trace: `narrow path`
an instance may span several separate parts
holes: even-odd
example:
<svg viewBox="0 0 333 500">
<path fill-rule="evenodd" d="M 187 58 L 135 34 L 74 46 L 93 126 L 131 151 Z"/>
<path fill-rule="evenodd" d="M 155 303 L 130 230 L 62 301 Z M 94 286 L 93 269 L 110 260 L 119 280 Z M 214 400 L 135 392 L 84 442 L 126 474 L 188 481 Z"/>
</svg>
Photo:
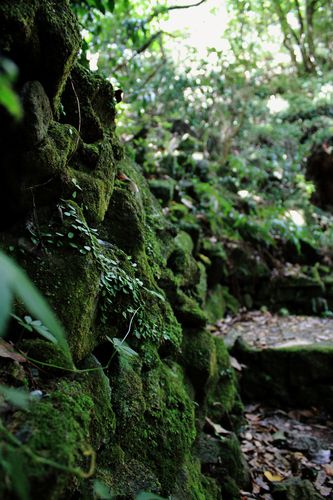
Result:
<svg viewBox="0 0 333 500">
<path fill-rule="evenodd" d="M 239 336 L 250 346 L 258 349 L 271 348 L 278 348 L 319 344 L 324 345 L 333 345 L 333 319 L 329 318 L 322 318 L 310 316 L 289 316 L 283 317 L 267 312 L 253 311 L 252 312 L 244 313 L 232 318 L 228 318 L 218 322 L 211 328 L 214 335 L 223 336 L 228 347 L 232 345 Z"/>
</svg>

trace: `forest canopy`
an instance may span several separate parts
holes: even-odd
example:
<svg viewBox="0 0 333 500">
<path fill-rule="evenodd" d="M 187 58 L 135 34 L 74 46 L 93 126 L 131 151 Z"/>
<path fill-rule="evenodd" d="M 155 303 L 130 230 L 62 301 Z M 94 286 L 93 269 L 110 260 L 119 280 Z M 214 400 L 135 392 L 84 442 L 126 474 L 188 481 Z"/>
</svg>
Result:
<svg viewBox="0 0 333 500">
<path fill-rule="evenodd" d="M 305 173 L 305 160 L 317 146 L 329 144 L 332 130 L 331 103 L 333 88 L 331 83 L 332 49 L 331 25 L 333 10 L 331 1 L 252 1 L 144 2 L 124 1 L 108 2 L 90 0 L 72 3 L 81 20 L 84 43 L 81 54 L 81 62 L 110 80 L 123 98 L 118 107 L 118 126 L 121 134 L 149 179 L 169 175 L 176 179 L 179 198 L 187 201 L 181 208 L 188 218 L 201 216 L 207 219 L 207 226 L 214 226 L 217 219 L 224 222 L 222 232 L 231 238 L 253 237 L 273 245 L 276 238 L 289 241 L 300 251 L 301 242 L 329 244 L 332 237 L 326 214 L 311 204 L 310 199 L 314 197 L 314 178 Z M 200 193 L 200 207 L 187 191 L 185 182 L 194 174 L 194 189 Z M 174 219 L 178 209 L 173 202 L 164 209 Z M 201 30 L 194 35 L 186 30 L 186 15 L 188 25 Z M 206 17 L 206 25 L 194 22 Z M 206 174 L 198 174 L 197 169 L 207 170 Z M 209 31 L 215 28 L 214 39 Z M 210 40 L 215 41 L 215 46 L 209 45 Z M 210 228 L 214 234 L 218 228 Z"/>
</svg>

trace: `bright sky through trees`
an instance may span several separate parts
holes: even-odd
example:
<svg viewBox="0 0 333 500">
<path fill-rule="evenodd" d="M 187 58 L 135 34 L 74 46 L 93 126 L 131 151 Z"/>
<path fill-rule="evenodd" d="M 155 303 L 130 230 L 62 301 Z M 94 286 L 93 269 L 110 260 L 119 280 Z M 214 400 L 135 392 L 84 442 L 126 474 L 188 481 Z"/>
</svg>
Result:
<svg viewBox="0 0 333 500">
<path fill-rule="evenodd" d="M 170 32 L 176 30 L 186 34 L 186 45 L 196 49 L 199 57 L 205 55 L 207 47 L 213 47 L 219 50 L 227 49 L 229 45 L 223 35 L 228 23 L 228 17 L 225 0 L 209 0 L 199 6 L 189 9 L 169 11 L 170 18 L 163 23 L 165 30 Z M 186 5 L 183 0 L 177 0 L 174 5 Z M 178 42 L 176 45 L 180 52 L 184 51 L 184 47 L 182 48 Z M 191 1 L 187 1 L 187 4 L 194 3 Z"/>
</svg>

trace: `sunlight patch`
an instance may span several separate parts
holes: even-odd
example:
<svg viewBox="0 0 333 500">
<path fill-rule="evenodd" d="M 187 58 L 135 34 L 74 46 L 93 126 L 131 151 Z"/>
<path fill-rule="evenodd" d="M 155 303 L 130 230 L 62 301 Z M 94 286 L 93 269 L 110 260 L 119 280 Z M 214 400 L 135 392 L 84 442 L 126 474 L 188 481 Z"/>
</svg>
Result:
<svg viewBox="0 0 333 500">
<path fill-rule="evenodd" d="M 267 105 L 268 108 L 271 114 L 279 113 L 280 112 L 285 111 L 289 108 L 289 104 L 288 101 L 279 96 L 273 95 L 271 95 L 268 100 Z"/>
<path fill-rule="evenodd" d="M 89 62 L 89 69 L 92 71 L 97 71 L 98 69 L 99 52 L 95 53 L 93 53 L 88 50 L 86 54 L 86 56 Z"/>
<path fill-rule="evenodd" d="M 292 220 L 293 223 L 297 226 L 304 226 L 305 224 L 304 212 L 301 210 L 296 210 L 290 209 L 285 212 L 285 217 Z"/>
</svg>

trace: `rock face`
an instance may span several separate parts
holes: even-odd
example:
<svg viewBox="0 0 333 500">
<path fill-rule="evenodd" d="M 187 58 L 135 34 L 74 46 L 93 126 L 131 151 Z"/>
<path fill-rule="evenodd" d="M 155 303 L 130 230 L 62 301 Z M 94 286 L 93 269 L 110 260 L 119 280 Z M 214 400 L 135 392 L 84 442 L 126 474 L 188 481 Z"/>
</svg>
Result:
<svg viewBox="0 0 333 500">
<path fill-rule="evenodd" d="M 65 326 L 74 361 L 79 371 L 72 373 L 59 347 L 23 329 L 16 323 L 11 324 L 7 335 L 17 348 L 32 360 L 24 369 L 9 359 L 1 358 L 0 383 L 40 390 L 45 397 L 31 403 L 30 411 L 25 412 L 7 404 L 1 405 L 2 428 L 0 497 L 10 498 L 19 493 L 16 476 L 18 468 L 34 496 L 45 498 L 93 498 L 94 481 L 98 480 L 122 498 L 133 498 L 142 489 L 178 499 L 238 499 L 238 481 L 247 482 L 235 434 L 226 440 L 215 434 L 214 427 L 205 425 L 206 417 L 234 432 L 240 426 L 242 409 L 228 355 L 222 340 L 213 338 L 205 329 L 207 318 L 202 308 L 207 290 L 205 271 L 192 257 L 193 243 L 186 231 L 180 234 L 165 220 L 139 169 L 126 158 L 115 134 L 115 104 L 112 85 L 75 63 L 80 44 L 79 28 L 66 0 L 3 0 L 0 5 L 0 52 L 18 65 L 20 74 L 17 90 L 22 96 L 24 120 L 17 124 L 1 109 L 0 116 L 3 126 L 1 206 L 0 235 L 1 248 L 12 253 L 44 294 Z M 125 335 L 130 348 L 121 342 Z M 18 305 L 17 314 L 25 316 Z"/>
<path fill-rule="evenodd" d="M 306 175 L 309 180 L 313 181 L 316 190 L 312 197 L 313 203 L 321 208 L 331 210 L 332 208 L 333 184 L 333 164 L 332 145 L 325 141 L 323 144 L 315 146 L 307 160 L 306 167 Z"/>
</svg>

